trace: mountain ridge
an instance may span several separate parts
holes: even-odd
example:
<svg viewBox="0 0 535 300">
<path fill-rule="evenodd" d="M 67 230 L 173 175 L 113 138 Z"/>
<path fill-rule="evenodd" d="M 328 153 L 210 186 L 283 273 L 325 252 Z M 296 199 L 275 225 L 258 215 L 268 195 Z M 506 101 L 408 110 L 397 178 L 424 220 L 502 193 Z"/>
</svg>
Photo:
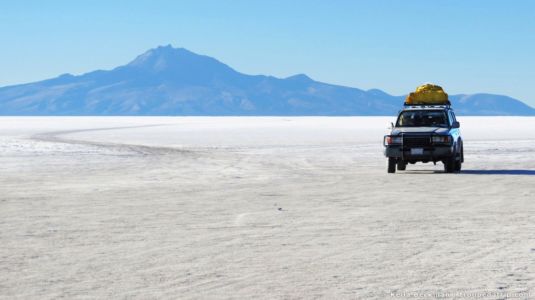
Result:
<svg viewBox="0 0 535 300">
<path fill-rule="evenodd" d="M 379 89 L 365 90 L 315 81 L 305 74 L 297 74 L 284 78 L 262 75 L 249 75 L 238 72 L 231 67 L 210 56 L 200 55 L 183 48 L 177 48 L 167 45 L 151 49 L 138 56 L 128 63 L 109 70 L 97 70 L 78 75 L 66 73 L 57 77 L 36 82 L 9 86 L 0 88 L 0 115 L 164 115 L 249 116 L 253 115 L 308 116 L 394 115 L 401 107 L 405 96 L 393 96 Z M 507 96 L 481 93 L 472 95 L 462 94 L 449 96 L 453 107 L 459 115 L 535 115 L 535 109 L 516 99 Z"/>
</svg>

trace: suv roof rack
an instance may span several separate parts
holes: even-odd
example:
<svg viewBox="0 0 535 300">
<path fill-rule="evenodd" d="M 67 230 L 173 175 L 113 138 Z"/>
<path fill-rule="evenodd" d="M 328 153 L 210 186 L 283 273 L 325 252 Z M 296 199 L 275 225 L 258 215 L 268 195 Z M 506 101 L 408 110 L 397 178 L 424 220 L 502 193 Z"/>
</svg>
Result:
<svg viewBox="0 0 535 300">
<path fill-rule="evenodd" d="M 448 100 L 448 102 L 444 104 L 405 104 L 404 102 L 404 108 L 415 108 L 413 109 L 420 108 L 444 108 L 448 109 L 451 108 L 451 104 Z"/>
</svg>

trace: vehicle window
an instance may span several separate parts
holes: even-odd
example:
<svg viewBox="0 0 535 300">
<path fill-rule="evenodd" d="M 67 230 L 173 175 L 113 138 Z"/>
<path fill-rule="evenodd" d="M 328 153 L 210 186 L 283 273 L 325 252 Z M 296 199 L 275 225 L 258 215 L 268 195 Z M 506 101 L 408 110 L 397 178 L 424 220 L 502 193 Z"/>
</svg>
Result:
<svg viewBox="0 0 535 300">
<path fill-rule="evenodd" d="M 417 110 L 413 111 L 405 111 L 401 112 L 398 118 L 396 125 L 398 127 L 448 127 L 448 118 L 445 111 L 435 110 L 436 111 L 428 110 Z"/>
<path fill-rule="evenodd" d="M 454 119 L 452 115 L 451 111 L 448 111 L 448 117 L 449 121 L 448 119 L 448 123 L 451 127 L 452 123 L 453 125 Z"/>
</svg>

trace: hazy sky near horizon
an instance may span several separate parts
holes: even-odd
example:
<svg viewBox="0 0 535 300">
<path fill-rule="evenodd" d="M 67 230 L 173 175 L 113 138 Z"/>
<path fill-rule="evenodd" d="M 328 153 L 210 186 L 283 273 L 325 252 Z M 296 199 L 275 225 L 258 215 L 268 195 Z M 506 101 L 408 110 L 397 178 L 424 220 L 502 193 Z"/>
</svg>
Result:
<svg viewBox="0 0 535 300">
<path fill-rule="evenodd" d="M 263 74 L 283 77 L 304 73 L 319 81 L 365 89 L 378 88 L 395 95 L 406 94 L 423 82 L 433 82 L 441 85 L 451 94 L 484 92 L 510 95 L 535 107 L 535 1 L 523 0 L 502 1 L 490 0 L 440 0 L 434 1 L 412 0 L 344 1 L 284 0 L 174 1 L 58 1 L 13 1 L 1 0 L 0 5 L 0 34 L 2 42 L 0 61 L 0 87 L 52 78 L 64 73 L 80 74 L 98 69 L 110 69 L 128 62 L 148 49 L 169 44 L 213 57 L 246 74 Z"/>
</svg>

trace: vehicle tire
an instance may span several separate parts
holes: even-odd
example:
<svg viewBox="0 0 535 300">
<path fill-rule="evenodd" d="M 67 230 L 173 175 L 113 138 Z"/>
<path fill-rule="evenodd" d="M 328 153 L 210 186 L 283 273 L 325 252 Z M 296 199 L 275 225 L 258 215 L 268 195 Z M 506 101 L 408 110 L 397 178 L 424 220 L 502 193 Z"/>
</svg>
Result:
<svg viewBox="0 0 535 300">
<path fill-rule="evenodd" d="M 457 155 L 454 161 L 454 172 L 458 173 L 461 172 L 463 159 L 463 150 L 461 145 L 461 149 L 460 151 Z"/>
<path fill-rule="evenodd" d="M 464 148 L 462 140 L 461 143 L 461 163 L 464 163 Z"/>
<path fill-rule="evenodd" d="M 398 161 L 397 164 L 397 169 L 398 171 L 402 171 L 406 170 L 407 163 L 403 161 Z"/>
<path fill-rule="evenodd" d="M 388 173 L 395 173 L 396 169 L 396 159 L 394 158 L 388 158 Z"/>
<path fill-rule="evenodd" d="M 462 168 L 462 162 L 460 160 L 456 160 L 454 163 L 454 172 L 456 173 L 460 173 Z"/>
<path fill-rule="evenodd" d="M 447 173 L 453 173 L 455 168 L 455 157 L 450 157 L 452 158 L 447 158 L 447 159 L 443 161 L 444 165 L 444 172 Z"/>
</svg>

